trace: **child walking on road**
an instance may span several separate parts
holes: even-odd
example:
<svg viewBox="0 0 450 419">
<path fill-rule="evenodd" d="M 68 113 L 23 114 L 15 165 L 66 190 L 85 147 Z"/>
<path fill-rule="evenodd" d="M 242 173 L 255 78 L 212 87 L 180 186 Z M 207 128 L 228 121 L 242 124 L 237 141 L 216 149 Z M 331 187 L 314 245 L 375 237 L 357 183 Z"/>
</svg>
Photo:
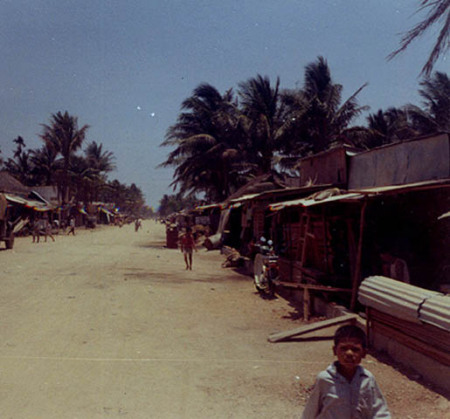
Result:
<svg viewBox="0 0 450 419">
<path fill-rule="evenodd" d="M 181 252 L 183 253 L 186 266 L 186 270 L 192 270 L 192 261 L 193 257 L 192 256 L 193 250 L 197 251 L 194 238 L 192 234 L 192 230 L 190 227 L 186 227 L 186 232 L 181 238 L 180 242 Z"/>
<path fill-rule="evenodd" d="M 353 325 L 339 327 L 335 334 L 333 352 L 338 359 L 326 369 L 318 374 L 314 387 L 303 413 L 302 419 L 319 419 L 362 418 L 366 419 L 379 418 L 391 418 L 386 402 L 377 384 L 373 375 L 359 364 L 366 354 L 366 337 L 364 331 L 358 327 Z"/>
</svg>

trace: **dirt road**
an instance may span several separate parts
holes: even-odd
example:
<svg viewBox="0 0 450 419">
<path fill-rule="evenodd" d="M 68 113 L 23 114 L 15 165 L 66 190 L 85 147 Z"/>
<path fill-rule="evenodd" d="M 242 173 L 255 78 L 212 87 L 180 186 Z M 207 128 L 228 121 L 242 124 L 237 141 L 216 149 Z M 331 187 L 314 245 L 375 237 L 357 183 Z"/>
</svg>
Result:
<svg viewBox="0 0 450 419">
<path fill-rule="evenodd" d="M 283 299 L 263 300 L 256 295 L 250 279 L 220 266 L 223 258 L 219 253 L 202 250 L 195 254 L 193 271 L 185 271 L 181 252 L 165 248 L 164 226 L 146 220 L 141 231 L 134 233 L 134 226 L 104 227 L 92 231 L 78 230 L 75 237 L 57 236 L 55 242 L 32 244 L 30 238 L 17 238 L 14 251 L 0 251 L 0 316 L 1 320 L 0 363 L 0 409 L 2 418 L 20 419 L 163 418 L 292 418 L 300 415 L 308 390 L 318 372 L 332 361 L 330 336 L 334 329 L 324 330 L 319 338 L 305 342 L 267 343 L 269 333 L 296 327 L 300 324 L 297 311 Z M 391 366 L 370 356 L 363 362 L 376 376 L 395 418 L 444 418 L 449 408 L 448 400 L 401 373 Z"/>
</svg>

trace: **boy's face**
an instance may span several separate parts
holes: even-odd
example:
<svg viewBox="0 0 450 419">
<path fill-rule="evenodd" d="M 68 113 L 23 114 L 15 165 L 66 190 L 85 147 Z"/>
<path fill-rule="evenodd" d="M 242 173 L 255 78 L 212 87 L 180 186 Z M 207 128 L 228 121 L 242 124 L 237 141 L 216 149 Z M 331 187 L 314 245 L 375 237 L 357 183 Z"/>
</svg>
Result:
<svg viewBox="0 0 450 419">
<path fill-rule="evenodd" d="M 360 340 L 356 338 L 342 338 L 336 346 L 333 347 L 333 351 L 342 367 L 349 370 L 355 369 L 359 365 L 361 361 L 366 355 L 366 351 L 363 346 Z"/>
</svg>

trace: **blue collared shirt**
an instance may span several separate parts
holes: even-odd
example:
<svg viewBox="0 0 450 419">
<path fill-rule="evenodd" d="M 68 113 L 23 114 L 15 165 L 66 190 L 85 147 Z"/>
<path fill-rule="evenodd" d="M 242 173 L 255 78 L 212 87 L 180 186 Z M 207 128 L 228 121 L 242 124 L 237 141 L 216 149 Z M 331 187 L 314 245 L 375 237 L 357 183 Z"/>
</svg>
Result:
<svg viewBox="0 0 450 419">
<path fill-rule="evenodd" d="M 318 374 L 314 387 L 303 413 L 302 419 L 366 419 L 379 418 L 390 419 L 391 417 L 385 400 L 372 374 L 362 366 L 358 366 L 357 370 L 350 383 L 337 371 L 336 362 Z"/>
</svg>

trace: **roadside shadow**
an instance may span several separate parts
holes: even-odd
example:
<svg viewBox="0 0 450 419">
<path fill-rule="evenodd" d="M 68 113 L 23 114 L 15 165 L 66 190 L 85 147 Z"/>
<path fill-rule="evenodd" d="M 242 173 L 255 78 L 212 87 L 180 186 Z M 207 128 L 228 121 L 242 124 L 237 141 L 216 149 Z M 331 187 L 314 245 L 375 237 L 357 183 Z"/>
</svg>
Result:
<svg viewBox="0 0 450 419">
<path fill-rule="evenodd" d="M 279 298 L 274 294 L 266 294 L 261 292 L 255 291 L 254 294 L 257 295 L 258 295 L 262 298 L 260 299 L 269 300 L 275 300 Z"/>
<path fill-rule="evenodd" d="M 165 242 L 161 241 L 154 241 L 150 242 L 140 242 L 135 244 L 136 247 L 147 248 L 162 250 L 163 249 L 168 249 Z"/>
<path fill-rule="evenodd" d="M 379 351 L 369 348 L 368 354 L 374 358 L 379 362 L 384 364 L 396 370 L 410 380 L 434 392 L 439 394 L 444 397 L 448 399 L 450 398 L 450 391 L 433 384 L 429 382 L 424 378 L 422 377 L 420 373 L 416 371 L 412 368 L 402 364 L 398 362 L 393 359 L 385 352 Z"/>
<path fill-rule="evenodd" d="M 334 336 L 312 336 L 308 337 L 289 337 L 287 338 L 273 343 L 300 343 L 311 342 L 328 341 L 332 341 L 334 338 Z"/>
</svg>

